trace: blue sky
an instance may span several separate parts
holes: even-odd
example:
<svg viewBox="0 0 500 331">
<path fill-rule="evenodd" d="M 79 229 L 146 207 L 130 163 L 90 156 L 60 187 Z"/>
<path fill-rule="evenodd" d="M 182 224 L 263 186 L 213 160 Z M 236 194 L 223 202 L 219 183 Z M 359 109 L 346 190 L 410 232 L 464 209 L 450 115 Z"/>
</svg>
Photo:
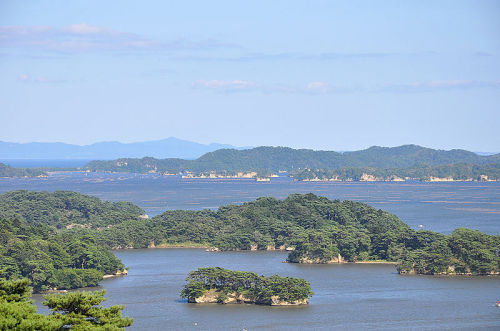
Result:
<svg viewBox="0 0 500 331">
<path fill-rule="evenodd" d="M 218 142 L 242 146 L 273 145 L 334 150 L 356 150 L 374 145 L 391 146 L 412 143 L 441 149 L 462 148 L 477 151 L 500 152 L 500 1 L 231 1 L 4 1 L 0 2 L 0 140 L 17 142 L 56 141 L 80 144 L 113 140 L 126 142 L 160 139 L 172 136 L 203 143 Z"/>
</svg>

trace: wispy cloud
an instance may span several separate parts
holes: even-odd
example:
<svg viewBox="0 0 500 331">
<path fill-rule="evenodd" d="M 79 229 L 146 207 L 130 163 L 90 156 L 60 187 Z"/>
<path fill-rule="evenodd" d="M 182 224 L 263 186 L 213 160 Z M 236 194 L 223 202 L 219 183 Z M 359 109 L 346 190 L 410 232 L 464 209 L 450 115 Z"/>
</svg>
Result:
<svg viewBox="0 0 500 331">
<path fill-rule="evenodd" d="M 326 61 L 339 60 L 358 59 L 381 58 L 400 55 L 404 55 L 405 54 L 389 53 L 336 53 L 332 52 L 311 54 L 296 52 L 266 53 L 253 53 L 249 53 L 227 56 L 211 56 L 189 55 L 185 55 L 174 57 L 173 59 L 185 61 L 196 61 L 219 62 L 243 62 L 266 61 L 302 60 L 305 61 Z"/>
<path fill-rule="evenodd" d="M 279 84 L 271 84 L 267 85 L 258 83 L 250 80 L 199 80 L 191 84 L 191 88 L 210 90 L 220 92 L 250 92 L 273 93 L 307 94 L 317 94 L 340 93 L 356 92 L 360 88 L 349 86 L 333 86 L 325 82 L 316 81 L 301 85 Z"/>
<path fill-rule="evenodd" d="M 328 92 L 330 89 L 329 85 L 327 83 L 323 82 L 310 82 L 312 83 L 308 83 L 305 88 L 306 91 L 323 93 Z"/>
<path fill-rule="evenodd" d="M 216 80 L 198 80 L 190 85 L 194 88 L 211 90 L 221 92 L 248 92 L 275 93 L 304 94 L 316 95 L 325 94 L 337 94 L 358 93 L 362 92 L 369 93 L 404 93 L 427 92 L 437 92 L 437 91 L 493 88 L 496 89 L 500 88 L 500 80 L 496 81 L 449 80 L 437 80 L 425 82 L 417 82 L 405 84 L 387 84 L 379 86 L 345 85 L 334 85 L 321 81 L 310 82 L 302 85 L 278 84 L 261 84 L 253 81 L 245 80 L 232 80 L 228 81 Z"/>
<path fill-rule="evenodd" d="M 479 51 L 478 51 L 474 53 L 474 56 L 481 57 L 490 57 L 494 56 L 494 54 L 489 52 Z"/>
<path fill-rule="evenodd" d="M 500 88 L 500 80 L 492 81 L 459 80 L 432 80 L 434 81 L 422 82 L 415 82 L 407 84 L 391 84 L 375 89 L 376 92 L 427 92 L 447 90 L 466 89 L 491 88 L 495 89 Z"/>
<path fill-rule="evenodd" d="M 197 40 L 192 40 L 185 38 L 181 38 L 165 42 L 146 38 L 136 34 L 122 32 L 103 27 L 93 26 L 85 23 L 81 23 L 59 28 L 47 26 L 6 26 L 0 27 L 0 49 L 34 49 L 43 51 L 64 52 L 68 53 L 98 51 L 128 51 L 163 50 L 167 51 L 182 50 L 204 50 L 218 48 L 237 47 L 237 45 L 221 42 L 213 39 Z"/>
<path fill-rule="evenodd" d="M 22 82 L 25 83 L 40 83 L 44 84 L 44 83 L 48 84 L 57 83 L 63 83 L 67 82 L 67 80 L 59 79 L 54 79 L 41 76 L 37 76 L 28 74 L 27 73 L 23 73 L 19 75 L 18 75 L 17 79 Z"/>
<path fill-rule="evenodd" d="M 252 81 L 242 80 L 232 80 L 228 81 L 218 80 L 199 80 L 190 85 L 194 88 L 208 89 L 220 91 L 225 92 L 246 91 L 250 91 L 258 89 L 260 87 L 256 83 Z"/>
</svg>

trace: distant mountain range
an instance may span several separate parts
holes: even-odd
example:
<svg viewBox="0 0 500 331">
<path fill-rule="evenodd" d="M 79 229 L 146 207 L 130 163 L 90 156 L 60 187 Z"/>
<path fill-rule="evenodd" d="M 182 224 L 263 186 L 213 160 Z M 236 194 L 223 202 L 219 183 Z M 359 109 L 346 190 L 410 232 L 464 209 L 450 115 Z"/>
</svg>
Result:
<svg viewBox="0 0 500 331">
<path fill-rule="evenodd" d="M 82 146 L 63 143 L 45 143 L 41 142 L 25 143 L 0 142 L 0 159 L 102 159 L 106 160 L 126 157 L 127 158 L 140 158 L 148 156 L 158 158 L 172 158 L 195 159 L 206 153 L 221 149 L 242 149 L 246 147 L 236 147 L 231 145 L 212 143 L 207 145 L 171 137 L 161 140 L 131 143 L 109 142 L 100 142 L 89 145 Z"/>
<path fill-rule="evenodd" d="M 415 167 L 448 165 L 461 163 L 466 164 L 480 165 L 500 163 L 500 154 L 482 156 L 472 152 L 457 149 L 448 151 L 431 149 L 415 145 L 405 145 L 391 148 L 374 146 L 364 150 L 340 153 L 332 151 L 317 151 L 305 149 L 295 149 L 284 147 L 259 147 L 245 150 L 223 149 L 207 153 L 195 160 L 187 160 L 170 158 L 164 159 L 146 158 L 140 159 L 126 158 L 110 161 L 93 161 L 86 165 L 85 169 L 95 171 L 134 172 L 144 173 L 148 172 L 167 173 L 189 172 L 200 173 L 215 172 L 229 175 L 238 172 L 258 172 L 263 175 L 283 171 L 291 172 L 303 169 L 333 169 L 369 167 L 383 169 L 397 169 Z"/>
</svg>

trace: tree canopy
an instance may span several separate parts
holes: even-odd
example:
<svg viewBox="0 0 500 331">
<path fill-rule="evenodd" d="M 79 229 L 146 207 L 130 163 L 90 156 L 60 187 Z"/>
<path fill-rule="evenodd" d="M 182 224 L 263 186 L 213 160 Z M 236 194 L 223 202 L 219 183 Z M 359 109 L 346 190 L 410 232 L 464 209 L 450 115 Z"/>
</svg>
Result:
<svg viewBox="0 0 500 331">
<path fill-rule="evenodd" d="M 234 271 L 218 267 L 206 267 L 190 272 L 186 279 L 187 283 L 181 292 L 181 296 L 191 301 L 201 296 L 209 290 L 214 289 L 219 297 L 218 299 L 219 303 L 223 303 L 226 296 L 230 293 L 236 293 L 252 300 L 253 302 L 261 304 L 270 304 L 273 297 L 277 297 L 280 301 L 291 302 L 306 300 L 313 295 L 310 284 L 303 279 L 287 277 L 282 277 L 278 275 L 274 275 L 270 277 L 263 276 L 252 272 Z"/>
<path fill-rule="evenodd" d="M 88 292 L 76 292 L 65 294 L 55 294 L 47 295 L 43 304 L 52 309 L 52 315 L 36 314 L 36 308 L 30 299 L 31 293 L 30 282 L 26 279 L 7 280 L 0 277 L 0 330 L 32 330 L 53 331 L 71 328 L 73 330 L 120 330 L 131 325 L 133 321 L 130 317 L 122 317 L 121 312 L 124 306 L 114 306 L 107 308 L 99 306 L 104 299 L 105 291 Z"/>
<path fill-rule="evenodd" d="M 132 172 L 145 173 L 152 172 L 159 173 L 176 173 L 186 171 L 200 173 L 214 171 L 218 173 L 229 173 L 254 171 L 264 173 L 283 171 L 296 171 L 302 169 L 322 169 L 361 168 L 365 167 L 382 169 L 393 168 L 409 168 L 423 165 L 430 166 L 446 165 L 460 163 L 479 165 L 494 163 L 500 164 L 500 154 L 485 156 L 463 150 L 453 150 L 447 151 L 430 149 L 414 145 L 405 145 L 400 147 L 387 148 L 375 146 L 364 150 L 340 153 L 332 151 L 317 151 L 306 149 L 295 149 L 284 147 L 258 147 L 244 150 L 228 149 L 222 149 L 207 153 L 195 160 L 185 160 L 173 158 L 163 159 L 156 159 L 149 156 L 141 159 L 133 158 L 125 158 L 109 161 L 92 161 L 83 168 L 92 171 Z"/>
</svg>

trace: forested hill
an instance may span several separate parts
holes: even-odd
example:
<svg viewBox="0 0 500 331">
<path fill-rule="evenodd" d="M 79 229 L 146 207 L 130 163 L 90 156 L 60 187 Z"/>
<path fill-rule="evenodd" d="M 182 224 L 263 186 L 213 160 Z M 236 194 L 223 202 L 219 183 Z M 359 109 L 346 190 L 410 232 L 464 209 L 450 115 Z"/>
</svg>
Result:
<svg viewBox="0 0 500 331">
<path fill-rule="evenodd" d="M 467 229 L 457 229 L 450 236 L 430 231 L 415 231 L 394 215 L 359 202 L 332 200 L 311 194 L 293 194 L 283 200 L 265 197 L 240 205 L 221 206 L 217 211 L 190 211 L 186 210 L 168 211 L 149 220 L 129 221 L 102 230 L 96 235 L 97 241 L 109 247 L 145 248 L 151 246 L 210 246 L 217 250 L 292 249 L 288 257 L 289 262 L 308 263 L 328 263 L 346 261 L 364 261 L 381 260 L 399 262 L 399 272 L 404 273 L 438 274 L 442 273 L 495 274 L 500 273 L 500 236 L 493 236 Z"/>
<path fill-rule="evenodd" d="M 44 192 L 14 191 L 0 195 L 0 274 L 6 278 L 28 277 L 37 292 L 53 288 L 66 289 L 97 285 L 104 275 L 124 270 L 123 263 L 110 252 L 109 248 L 143 248 L 155 246 L 187 246 L 210 247 L 217 250 L 263 250 L 286 249 L 291 251 L 288 257 L 289 262 L 310 263 L 352 262 L 377 260 L 398 261 L 400 273 L 413 273 L 438 274 L 443 273 L 500 274 L 500 236 L 493 236 L 466 229 L 457 229 L 450 236 L 428 231 L 415 231 L 394 215 L 359 202 L 332 200 L 312 194 L 293 194 L 283 200 L 265 197 L 240 205 L 221 206 L 217 211 L 206 210 L 200 211 L 181 210 L 169 211 L 149 219 L 138 217 L 143 211 L 135 205 L 125 202 L 111 203 L 74 192 Z"/>
<path fill-rule="evenodd" d="M 128 220 L 137 221 L 143 212 L 139 207 L 127 202 L 103 202 L 97 198 L 84 195 L 74 192 L 53 192 L 13 191 L 0 195 L 0 276 L 9 278 L 28 277 L 35 291 L 42 291 L 52 289 L 67 289 L 97 285 L 104 275 L 123 271 L 124 265 L 108 249 L 97 243 L 94 234 L 98 230 L 97 226 L 108 226 Z"/>
<path fill-rule="evenodd" d="M 46 174 L 42 169 L 38 168 L 19 168 L 11 167 L 8 165 L 1 163 L 0 164 L 0 177 L 29 177 L 46 176 Z"/>
<path fill-rule="evenodd" d="M 64 228 L 81 227 L 92 228 L 103 227 L 119 223 L 125 220 L 135 220 L 145 213 L 142 209 L 131 203 L 122 201 L 116 202 L 102 201 L 98 198 L 68 191 L 57 191 L 53 193 L 21 190 L 4 193 L 0 195 L 0 217 L 12 219 L 21 218 L 29 224 L 43 224 L 53 226 L 57 228 Z"/>
<path fill-rule="evenodd" d="M 284 147 L 261 147 L 245 150 L 223 149 L 208 153 L 195 160 L 145 158 L 141 159 L 121 159 L 110 161 L 93 161 L 87 164 L 84 169 L 95 171 L 137 172 L 164 172 L 175 173 L 183 171 L 198 172 L 238 172 L 255 171 L 266 172 L 291 171 L 301 169 L 335 169 L 347 167 L 402 168 L 413 167 L 422 165 L 433 166 L 457 163 L 478 164 L 500 163 L 500 154 L 488 156 L 483 156 L 464 150 L 436 150 L 414 145 L 405 145 L 397 147 L 371 147 L 365 150 L 341 153 L 330 151 L 317 151 L 306 149 L 295 149 Z"/>
</svg>

